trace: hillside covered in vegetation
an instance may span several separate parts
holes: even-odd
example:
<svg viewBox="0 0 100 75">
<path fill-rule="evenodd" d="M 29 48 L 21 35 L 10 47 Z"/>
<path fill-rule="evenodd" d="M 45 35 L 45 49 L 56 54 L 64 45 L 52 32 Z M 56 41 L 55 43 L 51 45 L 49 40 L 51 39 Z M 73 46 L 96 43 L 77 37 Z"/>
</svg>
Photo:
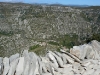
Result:
<svg viewBox="0 0 100 75">
<path fill-rule="evenodd" d="M 58 52 L 60 48 L 70 48 L 75 45 L 79 45 L 94 39 L 100 41 L 100 8 L 99 6 L 85 7 L 72 7 L 60 5 L 47 5 L 33 4 L 15 3 L 0 3 L 0 56 L 8 56 L 17 52 L 22 52 L 22 50 L 29 49 L 30 51 L 34 51 L 39 54 L 43 54 L 48 50 L 58 50 Z"/>
</svg>

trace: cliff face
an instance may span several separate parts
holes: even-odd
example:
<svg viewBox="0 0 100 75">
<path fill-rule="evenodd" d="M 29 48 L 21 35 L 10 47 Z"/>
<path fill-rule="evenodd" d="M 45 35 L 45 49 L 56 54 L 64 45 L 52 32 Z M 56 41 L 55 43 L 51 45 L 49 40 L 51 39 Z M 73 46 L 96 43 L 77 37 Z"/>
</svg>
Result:
<svg viewBox="0 0 100 75">
<path fill-rule="evenodd" d="M 99 9 L 89 8 L 77 8 L 65 6 L 47 5 L 33 5 L 29 4 L 15 3 L 0 3 L 0 54 L 3 54 L 4 56 L 8 56 L 14 53 L 19 52 L 22 50 L 30 48 L 28 47 L 37 43 L 34 42 L 37 41 L 41 41 L 54 40 L 54 38 L 58 38 L 61 36 L 68 34 L 73 34 L 78 35 L 79 39 L 80 38 L 84 37 L 83 38 L 88 36 L 88 37 L 92 35 L 92 33 L 96 31 L 97 34 L 99 31 L 99 26 L 100 14 Z M 94 30 L 93 28 L 94 26 Z"/>
</svg>

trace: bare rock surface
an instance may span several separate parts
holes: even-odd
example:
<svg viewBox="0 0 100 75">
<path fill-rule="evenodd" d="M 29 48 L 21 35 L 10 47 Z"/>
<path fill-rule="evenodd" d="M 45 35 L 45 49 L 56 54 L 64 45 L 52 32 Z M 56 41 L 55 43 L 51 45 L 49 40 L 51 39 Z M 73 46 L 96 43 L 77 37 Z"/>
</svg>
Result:
<svg viewBox="0 0 100 75">
<path fill-rule="evenodd" d="M 10 57 L 9 59 L 10 63 L 14 60 L 18 58 L 19 58 L 19 53 L 16 54 L 11 56 Z"/>
<path fill-rule="evenodd" d="M 55 58 L 51 53 L 47 53 L 47 57 L 51 60 L 51 62 L 55 64 L 56 67 L 58 67 L 58 66 L 57 62 Z"/>
<path fill-rule="evenodd" d="M 16 69 L 18 62 L 19 59 L 18 58 L 16 59 L 12 62 L 10 64 L 10 68 L 8 74 L 9 75 L 14 75 L 14 73 Z"/>
<path fill-rule="evenodd" d="M 21 75 L 23 73 L 24 67 L 24 57 L 20 57 L 19 60 L 18 64 L 16 68 L 16 75 Z"/>
<path fill-rule="evenodd" d="M 4 58 L 0 57 L 0 74 L 2 74 L 3 64 L 3 59 Z"/>
<path fill-rule="evenodd" d="M 9 57 L 0 57 L 0 75 L 100 75 L 100 56 L 99 58 L 100 54 L 99 52 L 100 48 L 99 50 L 100 43 L 97 41 L 95 40 L 91 42 L 91 43 L 79 46 L 75 46 L 71 49 L 70 53 L 66 52 L 63 50 L 60 51 L 62 52 L 56 52 L 48 51 L 48 52 L 44 57 L 36 55 L 34 52 L 28 52 L 28 50 L 24 50 L 21 57 L 20 55 L 19 57 L 19 54 L 12 55 L 12 56 L 8 58 Z"/>
<path fill-rule="evenodd" d="M 4 75 L 6 75 L 8 73 L 9 69 L 9 58 L 5 57 L 6 58 L 3 58 L 4 69 L 3 74 Z"/>
</svg>

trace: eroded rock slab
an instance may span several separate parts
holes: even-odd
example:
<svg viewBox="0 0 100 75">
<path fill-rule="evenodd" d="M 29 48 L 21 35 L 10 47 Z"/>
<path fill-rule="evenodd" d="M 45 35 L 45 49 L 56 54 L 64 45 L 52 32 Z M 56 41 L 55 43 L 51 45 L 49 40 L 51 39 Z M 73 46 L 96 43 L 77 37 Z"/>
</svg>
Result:
<svg viewBox="0 0 100 75">
<path fill-rule="evenodd" d="M 18 53 L 16 54 L 15 54 L 9 57 L 11 58 L 9 58 L 10 64 L 13 60 L 17 60 L 15 59 L 19 58 L 19 53 Z"/>
<path fill-rule="evenodd" d="M 16 68 L 16 75 L 21 75 L 23 73 L 24 69 L 24 57 L 20 57 L 19 60 L 18 64 Z"/>
<path fill-rule="evenodd" d="M 9 75 L 14 75 L 14 73 L 16 69 L 18 62 L 19 58 L 18 58 L 14 60 L 10 63 L 10 68 L 8 74 Z"/>
<path fill-rule="evenodd" d="M 4 69 L 3 74 L 3 75 L 7 75 L 8 72 L 10 67 L 9 64 L 9 59 L 10 58 L 7 57 L 3 58 Z"/>
<path fill-rule="evenodd" d="M 2 74 L 3 68 L 3 59 L 4 58 L 0 57 L 0 75 Z"/>
</svg>

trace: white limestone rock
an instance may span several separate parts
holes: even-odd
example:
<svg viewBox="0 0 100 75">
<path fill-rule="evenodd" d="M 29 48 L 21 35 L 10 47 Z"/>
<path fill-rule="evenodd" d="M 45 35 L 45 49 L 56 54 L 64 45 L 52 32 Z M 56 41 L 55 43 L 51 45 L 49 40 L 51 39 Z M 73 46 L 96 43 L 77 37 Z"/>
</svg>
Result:
<svg viewBox="0 0 100 75">
<path fill-rule="evenodd" d="M 38 67 L 37 63 L 38 65 L 37 60 L 38 57 L 34 54 L 36 53 L 30 52 L 29 54 L 31 61 L 30 59 L 30 64 L 29 68 L 30 66 L 29 75 L 39 74 L 38 70 L 37 70 L 39 66 Z"/>
<path fill-rule="evenodd" d="M 73 59 L 67 55 L 66 54 L 62 54 L 63 56 L 64 57 L 65 57 L 67 61 L 71 64 L 74 63 L 74 59 Z"/>
<path fill-rule="evenodd" d="M 91 45 L 92 44 L 88 44 L 84 49 L 85 50 L 87 50 L 85 58 L 86 57 L 88 59 L 98 59 L 99 57 L 98 53 L 97 52 Z"/>
<path fill-rule="evenodd" d="M 43 73 L 47 73 L 47 70 L 45 66 L 43 66 L 42 69 Z"/>
<path fill-rule="evenodd" d="M 68 62 L 65 57 L 62 57 L 63 63 L 64 65 L 68 63 Z"/>
<path fill-rule="evenodd" d="M 77 69 L 81 66 L 80 63 L 76 62 L 75 62 L 71 65 L 73 65 L 73 68 Z"/>
<path fill-rule="evenodd" d="M 93 49 L 95 54 L 93 55 L 95 56 L 94 59 L 100 59 L 100 42 L 99 42 L 95 40 L 94 40 L 89 44 L 91 45 Z"/>
<path fill-rule="evenodd" d="M 81 63 L 80 59 L 73 55 L 73 54 L 66 52 L 65 51 L 61 49 L 60 51 L 64 54 L 68 55 L 69 56 L 73 59 L 79 63 Z"/>
<path fill-rule="evenodd" d="M 80 59 L 82 59 L 82 61 L 85 57 L 87 50 L 83 48 L 87 45 L 85 44 L 83 45 L 78 46 L 74 46 L 72 47 L 74 48 L 70 49 L 70 53 L 74 55 Z"/>
<path fill-rule="evenodd" d="M 39 67 L 38 70 L 40 74 L 41 75 L 43 75 L 43 73 L 47 73 L 46 63 L 47 64 L 49 64 L 44 62 L 46 61 L 42 62 L 39 58 L 38 60 L 37 58 L 39 66 L 37 67 Z"/>
<path fill-rule="evenodd" d="M 30 58 L 28 52 L 28 50 L 24 50 L 23 52 L 24 62 L 25 60 L 24 64 L 24 68 L 23 75 L 28 75 L 29 73 L 29 63 L 31 59 Z"/>
<path fill-rule="evenodd" d="M 50 51 L 49 51 L 56 59 L 57 62 L 60 67 L 64 67 L 63 62 L 61 58 L 61 57 L 58 56 L 54 53 Z"/>
<path fill-rule="evenodd" d="M 94 40 L 90 42 L 92 43 L 91 44 L 95 50 L 99 53 L 100 51 L 100 42 L 99 42 L 95 40 Z"/>
<path fill-rule="evenodd" d="M 54 53 L 60 57 L 62 57 L 62 54 L 56 51 Z"/>
<path fill-rule="evenodd" d="M 83 61 L 82 64 L 82 65 L 86 67 L 86 69 L 89 69 L 87 70 L 95 68 L 95 65 L 98 65 L 98 61 L 99 60 L 87 59 Z M 98 67 L 99 67 L 100 66 L 98 66 Z"/>
<path fill-rule="evenodd" d="M 50 64 L 45 64 L 47 71 L 51 73 L 51 71 L 50 66 L 51 68 Z"/>
<path fill-rule="evenodd" d="M 98 59 L 99 57 L 97 50 L 98 51 L 97 47 L 96 49 L 93 43 L 91 44 L 86 44 L 78 46 L 74 46 L 72 47 L 74 48 L 70 49 L 70 53 L 76 56 L 80 59 L 84 60 L 85 58 L 90 59 Z"/>
<path fill-rule="evenodd" d="M 41 75 L 53 75 L 50 73 L 44 73 Z"/>
<path fill-rule="evenodd" d="M 9 75 L 14 75 L 14 73 L 16 69 L 18 62 L 19 59 L 18 58 L 14 60 L 10 63 L 10 68 L 8 74 Z"/>
<path fill-rule="evenodd" d="M 80 71 L 77 69 L 75 69 L 71 70 L 75 73 L 73 74 L 80 74 Z"/>
<path fill-rule="evenodd" d="M 48 64 L 50 62 L 46 63 L 44 62 L 46 61 L 42 62 L 43 60 L 40 62 L 39 63 L 40 67 L 39 68 L 42 74 L 43 73 L 47 73 L 46 64 Z"/>
<path fill-rule="evenodd" d="M 3 59 L 4 58 L 0 57 L 0 75 L 2 74 L 3 66 Z"/>
<path fill-rule="evenodd" d="M 63 55 L 63 54 L 60 53 L 55 51 L 56 54 L 60 57 L 61 57 L 62 60 L 64 65 L 67 64 L 67 60 L 66 59 Z"/>
<path fill-rule="evenodd" d="M 94 73 L 94 70 L 95 69 L 91 69 L 91 70 L 86 71 L 82 74 L 85 75 L 90 75 Z M 94 75 L 95 75 L 96 74 L 94 74 Z"/>
<path fill-rule="evenodd" d="M 97 71 L 96 69 L 92 75 L 100 75 L 100 69 L 97 69 Z"/>
<path fill-rule="evenodd" d="M 100 69 L 100 65 L 96 64 L 93 66 L 93 69 Z"/>
<path fill-rule="evenodd" d="M 60 72 L 58 68 L 59 67 L 57 67 L 52 63 L 48 63 L 52 66 L 50 67 L 53 67 L 56 72 Z"/>
<path fill-rule="evenodd" d="M 68 64 L 64 65 L 64 68 L 57 68 L 59 69 L 58 72 L 62 74 L 66 74 L 71 71 L 73 70 L 73 69 L 71 64 Z"/>
<path fill-rule="evenodd" d="M 54 67 L 50 64 L 46 64 L 47 71 L 51 73 L 53 75 L 54 75 Z"/>
<path fill-rule="evenodd" d="M 54 63 L 57 68 L 58 66 L 58 64 L 55 58 L 51 53 L 47 53 L 46 55 L 50 60 L 53 64 Z"/>
<path fill-rule="evenodd" d="M 9 70 L 9 59 L 10 58 L 7 57 L 3 58 L 4 69 L 3 74 L 3 75 L 7 75 L 7 74 Z"/>
<path fill-rule="evenodd" d="M 64 75 L 59 72 L 54 72 L 54 75 Z"/>
<path fill-rule="evenodd" d="M 70 75 L 74 75 L 74 72 L 72 71 L 68 71 L 65 73 L 63 74 Z M 66 69 L 65 68 L 65 70 L 66 70 Z"/>
<path fill-rule="evenodd" d="M 24 66 L 24 68 L 23 75 L 28 75 L 29 73 L 29 62 L 28 60 Z"/>
<path fill-rule="evenodd" d="M 34 75 L 39 75 L 40 74 L 39 71 L 39 65 L 37 61 L 36 64 L 36 68 L 34 72 Z M 43 70 L 45 68 L 44 66 Z"/>
<path fill-rule="evenodd" d="M 83 75 L 83 73 L 87 70 L 83 69 L 85 68 L 81 66 L 79 68 L 79 72 L 81 73 L 78 73 Z"/>
<path fill-rule="evenodd" d="M 15 59 L 19 58 L 19 53 L 15 54 L 11 56 L 10 55 L 9 61 L 10 59 L 10 64 L 13 60 L 17 60 Z"/>
<path fill-rule="evenodd" d="M 24 56 L 27 62 L 30 58 L 28 52 L 28 50 L 24 50 L 23 53 L 23 58 Z"/>
<path fill-rule="evenodd" d="M 47 63 L 49 63 L 50 62 L 48 58 L 46 57 L 42 57 L 41 56 L 42 62 Z"/>
<path fill-rule="evenodd" d="M 20 57 L 19 60 L 16 70 L 16 75 L 22 75 L 24 68 L 24 57 Z"/>
<path fill-rule="evenodd" d="M 86 67 L 90 65 L 91 63 L 92 62 L 88 62 L 81 64 L 84 65 Z"/>
<path fill-rule="evenodd" d="M 4 58 L 0 57 L 0 66 L 2 63 L 3 59 Z"/>
<path fill-rule="evenodd" d="M 39 64 L 39 71 L 40 75 L 42 75 L 42 69 L 43 65 L 40 64 L 42 63 L 40 59 L 37 59 Z"/>
</svg>

